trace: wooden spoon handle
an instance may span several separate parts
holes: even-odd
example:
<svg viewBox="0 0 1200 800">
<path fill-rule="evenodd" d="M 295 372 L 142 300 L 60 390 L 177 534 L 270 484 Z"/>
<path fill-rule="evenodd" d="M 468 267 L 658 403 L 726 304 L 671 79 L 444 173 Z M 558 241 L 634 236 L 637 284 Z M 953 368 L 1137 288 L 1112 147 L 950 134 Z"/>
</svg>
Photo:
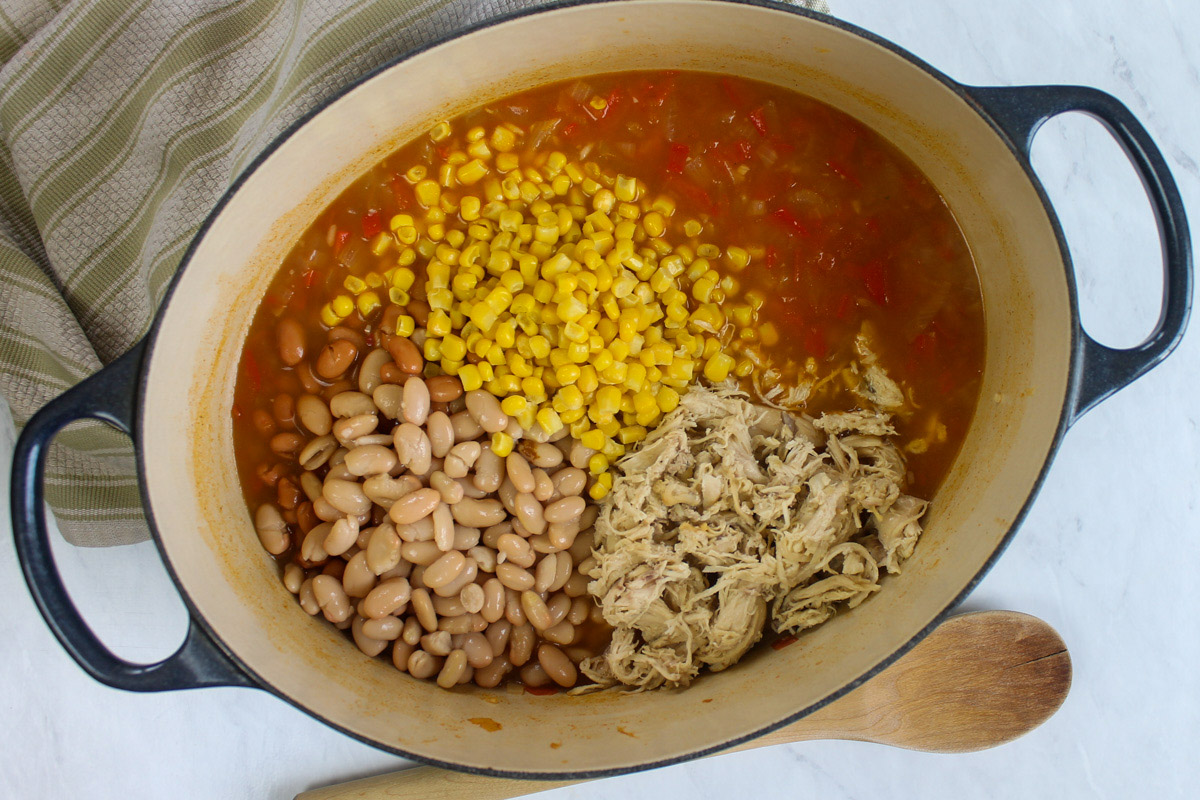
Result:
<svg viewBox="0 0 1200 800">
<path fill-rule="evenodd" d="M 737 750 L 814 739 L 853 739 L 927 751 L 954 752 L 983 749 L 1015 739 L 1046 721 L 1064 701 L 1071 681 L 1071 661 L 1061 638 L 1047 623 L 1018 612 L 991 611 L 959 615 L 946 621 L 905 656 L 863 685 L 812 715 L 732 749 Z M 419 767 L 301 793 L 295 800 L 502 800 L 571 785 L 582 781 L 513 780 L 461 773 L 430 767 Z"/>
</svg>

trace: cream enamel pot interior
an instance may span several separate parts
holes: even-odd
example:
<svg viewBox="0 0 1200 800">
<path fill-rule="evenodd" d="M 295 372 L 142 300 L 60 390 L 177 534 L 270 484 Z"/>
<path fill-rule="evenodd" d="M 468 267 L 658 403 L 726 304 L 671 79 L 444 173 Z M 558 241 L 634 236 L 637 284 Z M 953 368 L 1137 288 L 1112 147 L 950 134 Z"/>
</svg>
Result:
<svg viewBox="0 0 1200 800">
<path fill-rule="evenodd" d="M 689 0 L 572 4 L 494 21 L 412 54 L 363 79 L 279 139 L 225 196 L 193 243 L 147 338 L 132 351 L 42 410 L 26 427 L 17 448 L 13 484 L 14 525 L 23 569 L 37 604 L 63 645 L 97 680 L 134 691 L 229 685 L 264 688 L 352 736 L 390 751 L 452 768 L 521 776 L 599 775 L 664 764 L 721 749 L 812 711 L 868 678 L 920 640 L 981 578 L 1020 522 L 1064 431 L 1087 408 L 1149 369 L 1172 349 L 1185 328 L 1191 297 L 1190 249 L 1182 205 L 1166 165 L 1143 129 L 1119 102 L 1097 90 L 1075 87 L 971 88 L 960 86 L 889 43 L 831 19 L 772 4 Z M 885 593 L 778 651 L 758 649 L 738 666 L 679 691 L 544 697 L 463 687 L 447 693 L 361 654 L 329 625 L 300 612 L 254 534 L 233 467 L 230 413 L 237 361 L 255 306 L 285 252 L 314 215 L 370 164 L 441 119 L 524 87 L 591 73 L 660 67 L 735 73 L 796 89 L 862 119 L 905 152 L 939 188 L 958 219 L 975 256 L 985 300 L 987 351 L 980 406 L 951 473 L 935 497 L 923 540 L 902 575 L 889 578 Z M 144 502 L 160 551 L 192 614 L 191 629 L 182 649 L 158 665 L 134 666 L 113 657 L 87 628 L 67 597 L 51 558 L 40 487 L 45 452 L 56 430 L 80 417 L 99 418 L 131 434 L 138 452 Z M 1146 183 L 1163 237 L 1165 270 L 1163 318 L 1146 344 L 1113 351 L 1089 339 L 1079 326 L 1072 268 L 1054 215 L 1028 165 L 1028 143 L 1043 120 L 1072 109 L 1092 113 L 1118 138 Z M 501 724 L 494 733 L 468 721 L 482 716 Z"/>
</svg>

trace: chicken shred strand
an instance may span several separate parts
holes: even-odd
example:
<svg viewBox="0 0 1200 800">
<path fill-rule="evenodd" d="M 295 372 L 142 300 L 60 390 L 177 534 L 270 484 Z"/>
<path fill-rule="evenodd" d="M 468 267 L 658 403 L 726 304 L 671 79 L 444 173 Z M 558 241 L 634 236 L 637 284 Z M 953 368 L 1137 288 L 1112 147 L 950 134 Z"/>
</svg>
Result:
<svg viewBox="0 0 1200 800">
<path fill-rule="evenodd" d="M 792 633 L 824 623 L 840 607 L 853 608 L 880 589 L 880 572 L 897 573 L 916 545 L 927 502 L 904 493 L 905 469 L 902 454 L 888 438 L 895 434 L 888 414 L 870 409 L 826 414 L 815 419 L 777 407 L 752 404 L 731 382 L 714 388 L 693 387 L 636 451 L 620 461 L 613 489 L 596 523 L 595 563 L 589 588 L 614 632 L 608 650 L 581 663 L 582 672 L 594 682 L 589 690 L 618 685 L 643 689 L 687 686 L 704 668 L 716 672 L 731 666 L 762 637 L 768 625 L 778 633 Z"/>
</svg>

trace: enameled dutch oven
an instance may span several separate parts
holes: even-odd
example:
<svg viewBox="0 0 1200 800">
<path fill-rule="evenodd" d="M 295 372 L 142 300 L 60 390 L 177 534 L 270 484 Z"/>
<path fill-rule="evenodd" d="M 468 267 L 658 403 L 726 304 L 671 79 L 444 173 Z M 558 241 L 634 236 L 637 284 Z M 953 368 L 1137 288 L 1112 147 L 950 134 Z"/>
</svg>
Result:
<svg viewBox="0 0 1200 800">
<path fill-rule="evenodd" d="M 16 447 L 12 504 L 18 553 L 34 599 L 59 640 L 86 671 L 107 685 L 144 691 L 227 685 L 264 688 L 349 735 L 398 754 L 453 768 L 514 776 L 596 776 L 669 763 L 722 749 L 803 716 L 855 687 L 912 647 L 970 591 L 1001 552 L 1024 515 L 1065 430 L 1089 408 L 1150 369 L 1170 352 L 1185 329 L 1192 289 L 1190 243 L 1177 186 L 1148 134 L 1119 101 L 1095 89 L 1068 86 L 995 88 L 963 87 L 887 41 L 832 19 L 767 2 L 635 1 L 560 6 L 498 19 L 406 56 L 361 80 L 282 136 L 225 195 L 192 244 L 146 339 L 119 360 L 50 404 L 29 422 Z M 230 414 L 237 362 L 254 310 L 283 256 L 320 209 L 369 166 L 440 119 L 537 84 L 601 72 L 665 68 L 717 71 L 768 81 L 813 96 L 867 123 L 906 153 L 943 193 L 974 253 L 984 297 L 987 343 L 981 399 L 961 452 L 934 499 L 921 546 L 881 596 L 805 635 L 791 648 L 756 651 L 733 669 L 705 677 L 684 691 L 544 697 L 462 687 L 447 693 L 362 654 L 329 625 L 300 612 L 257 540 L 235 476 Z M 190 632 L 180 650 L 157 665 L 134 665 L 115 658 L 91 633 L 69 600 L 53 564 L 43 512 L 41 481 L 48 443 L 61 427 L 84 416 L 102 420 L 131 435 L 138 451 L 143 499 L 161 554 L 191 612 Z M 1031 138 L 1044 120 L 1070 110 L 1097 117 L 1120 142 L 1144 181 L 1159 223 L 1165 271 L 1162 315 L 1152 335 L 1139 347 L 1118 351 L 1096 343 L 1080 328 L 1073 271 L 1060 227 L 1027 160 Z M 482 716 L 501 724 L 493 733 L 468 720 Z"/>
</svg>

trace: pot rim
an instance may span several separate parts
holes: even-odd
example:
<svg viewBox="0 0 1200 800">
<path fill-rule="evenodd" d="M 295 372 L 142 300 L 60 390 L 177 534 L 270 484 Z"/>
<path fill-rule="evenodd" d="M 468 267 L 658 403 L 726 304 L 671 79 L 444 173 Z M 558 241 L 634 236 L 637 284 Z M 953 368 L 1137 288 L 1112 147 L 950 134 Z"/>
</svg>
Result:
<svg viewBox="0 0 1200 800">
<path fill-rule="evenodd" d="M 363 736 L 309 708 L 298 698 L 285 694 L 255 672 L 226 643 L 199 612 L 188 591 L 179 578 L 163 544 L 149 498 L 142 435 L 142 412 L 148 388 L 148 368 L 167 308 L 197 247 L 234 196 L 266 160 L 311 120 L 354 89 L 415 56 L 472 33 L 515 20 L 575 7 L 622 4 L 631 0 L 554 0 L 543 5 L 506 12 L 458 29 L 398 55 L 344 85 L 284 129 L 233 180 L 199 226 L 164 293 L 144 340 L 145 346 L 138 369 L 133 433 L 141 499 L 153 541 L 166 569 L 187 608 L 193 625 L 198 625 L 233 666 L 261 688 L 327 726 L 374 748 L 426 765 L 484 776 L 530 780 L 583 780 L 609 777 L 663 767 L 719 753 L 784 727 L 838 700 L 895 663 L 942 623 L 978 585 L 1008 547 L 1035 500 L 1070 424 L 1073 400 L 1082 369 L 1077 288 L 1068 246 L 1056 213 L 1027 156 L 987 109 L 980 104 L 966 85 L 958 83 L 916 55 L 885 38 L 836 17 L 775 0 L 682 0 L 756 7 L 789 13 L 858 37 L 883 48 L 900 57 L 952 91 L 986 122 L 1013 155 L 1035 190 L 1054 233 L 1065 274 L 1070 325 L 1070 367 L 1061 409 L 1046 455 L 1029 492 L 999 543 L 962 590 L 925 626 L 869 670 L 817 701 L 788 715 L 781 720 L 711 746 L 651 762 L 599 770 L 536 772 L 475 767 L 419 755 Z"/>
</svg>

